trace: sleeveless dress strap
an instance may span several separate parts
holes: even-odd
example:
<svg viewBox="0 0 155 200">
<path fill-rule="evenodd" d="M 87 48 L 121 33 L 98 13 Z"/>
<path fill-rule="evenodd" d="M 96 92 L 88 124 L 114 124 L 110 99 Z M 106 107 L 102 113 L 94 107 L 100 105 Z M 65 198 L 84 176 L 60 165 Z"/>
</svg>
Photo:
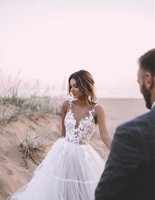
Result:
<svg viewBox="0 0 155 200">
<path fill-rule="evenodd" d="M 99 105 L 97 104 L 96 103 L 94 107 L 97 107 Z"/>
<path fill-rule="evenodd" d="M 93 113 L 95 110 L 95 108 L 99 105 L 97 104 L 96 103 L 93 109 Z"/>
<path fill-rule="evenodd" d="M 68 110 L 72 110 L 72 104 L 73 100 L 69 100 L 69 103 Z"/>
<path fill-rule="evenodd" d="M 94 108 L 88 112 L 91 114 L 93 114 L 95 110 L 95 109 L 98 105 L 99 104 L 95 104 Z"/>
<path fill-rule="evenodd" d="M 69 104 L 72 105 L 73 100 L 69 100 Z"/>
</svg>

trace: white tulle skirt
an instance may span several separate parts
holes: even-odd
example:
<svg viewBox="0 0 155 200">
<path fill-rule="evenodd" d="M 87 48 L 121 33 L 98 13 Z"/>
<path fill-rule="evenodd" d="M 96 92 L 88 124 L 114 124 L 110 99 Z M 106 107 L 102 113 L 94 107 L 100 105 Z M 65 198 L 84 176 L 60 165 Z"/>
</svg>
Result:
<svg viewBox="0 0 155 200">
<path fill-rule="evenodd" d="M 104 169 L 105 163 L 97 153 L 89 144 L 85 145 L 73 144 L 66 141 L 65 138 L 59 138 L 54 144 L 52 148 L 47 155 L 41 164 L 37 168 L 34 172 L 34 176 L 29 183 L 21 188 L 12 196 L 6 199 L 9 200 L 94 200 L 94 192 L 99 180 L 102 173 Z"/>
</svg>

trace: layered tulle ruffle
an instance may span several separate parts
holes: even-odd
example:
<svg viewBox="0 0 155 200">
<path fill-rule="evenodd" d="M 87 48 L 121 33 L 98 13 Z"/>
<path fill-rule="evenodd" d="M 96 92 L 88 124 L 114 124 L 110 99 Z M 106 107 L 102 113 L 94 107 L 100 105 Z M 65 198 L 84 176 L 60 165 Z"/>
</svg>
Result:
<svg viewBox="0 0 155 200">
<path fill-rule="evenodd" d="M 65 138 L 60 138 L 55 143 L 43 161 L 37 168 L 34 172 L 34 175 L 31 181 L 26 185 L 20 189 L 11 197 L 6 200 L 15 200 L 94 200 L 94 192 L 104 168 L 104 162 L 101 158 L 96 152 L 89 144 L 85 145 L 73 144 L 66 141 Z"/>
</svg>

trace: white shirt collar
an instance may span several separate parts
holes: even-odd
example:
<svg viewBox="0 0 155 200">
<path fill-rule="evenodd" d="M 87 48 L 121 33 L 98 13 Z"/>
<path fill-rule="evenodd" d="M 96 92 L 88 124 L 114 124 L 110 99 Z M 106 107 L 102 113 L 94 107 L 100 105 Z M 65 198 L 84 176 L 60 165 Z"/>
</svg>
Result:
<svg viewBox="0 0 155 200">
<path fill-rule="evenodd" d="M 154 102 L 151 107 L 152 110 L 155 105 L 155 102 Z"/>
</svg>

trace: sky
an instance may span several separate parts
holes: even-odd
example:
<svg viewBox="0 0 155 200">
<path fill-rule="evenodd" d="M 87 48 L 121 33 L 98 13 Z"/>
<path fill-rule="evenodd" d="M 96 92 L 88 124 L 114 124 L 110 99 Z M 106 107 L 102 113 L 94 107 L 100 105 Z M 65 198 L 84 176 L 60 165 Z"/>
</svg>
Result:
<svg viewBox="0 0 155 200">
<path fill-rule="evenodd" d="M 98 97 L 117 97 L 142 98 L 137 81 L 137 72 L 138 66 L 137 61 L 140 56 L 155 46 L 155 5 L 154 0 L 109 0 L 18 0 L 0 0 L 0 7 L 0 69 L 2 73 L 0 90 L 2 90 L 2 76 L 5 87 L 7 87 L 7 82 L 11 76 L 10 84 L 13 83 L 19 71 L 19 78 L 21 81 L 21 90 L 25 92 L 26 88 L 22 88 L 25 83 L 28 85 L 27 90 L 35 85 L 38 80 L 41 95 L 48 86 L 51 90 L 51 94 L 60 95 L 67 93 L 67 82 L 69 75 L 81 69 L 85 69 L 91 73 L 95 81 L 96 92 Z"/>
</svg>

